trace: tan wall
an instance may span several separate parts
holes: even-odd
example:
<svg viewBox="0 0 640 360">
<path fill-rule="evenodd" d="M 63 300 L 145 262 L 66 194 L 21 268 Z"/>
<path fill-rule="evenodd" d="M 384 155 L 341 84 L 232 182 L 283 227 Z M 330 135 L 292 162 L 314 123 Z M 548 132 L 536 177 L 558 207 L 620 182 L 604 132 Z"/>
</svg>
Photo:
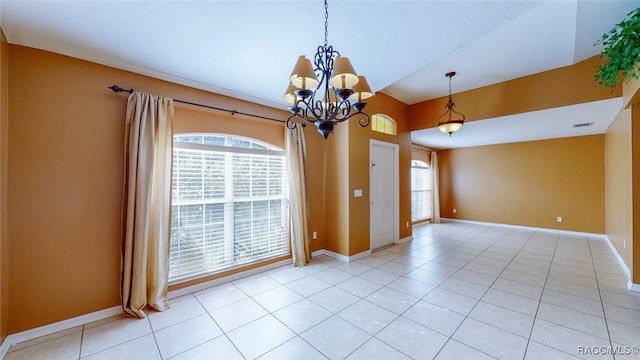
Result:
<svg viewBox="0 0 640 360">
<path fill-rule="evenodd" d="M 349 227 L 350 223 L 349 214 L 349 201 L 350 197 L 349 184 L 349 135 L 350 129 L 349 124 L 343 123 L 335 127 L 334 132 L 324 142 L 326 153 L 326 190 L 325 199 L 326 203 L 325 214 L 326 223 L 324 244 L 326 249 L 330 251 L 345 255 L 349 255 Z M 321 137 L 318 133 L 316 137 Z"/>
<path fill-rule="evenodd" d="M 633 199 L 631 138 L 631 109 L 622 110 L 609 127 L 605 135 L 605 199 L 606 233 L 614 246 L 629 268 L 633 268 Z"/>
<path fill-rule="evenodd" d="M 640 120 L 640 103 L 634 103 L 631 108 L 632 118 L 632 129 L 631 133 L 632 151 L 632 173 L 633 195 L 633 239 L 631 248 L 633 253 L 632 258 L 633 265 L 630 268 L 632 281 L 636 284 L 640 284 L 640 211 L 636 210 L 640 208 L 640 125 L 637 124 Z"/>
<path fill-rule="evenodd" d="M 604 233 L 604 135 L 579 137 L 449 150 L 439 152 L 441 213 L 443 217 L 498 223 L 595 233 Z M 563 223 L 556 223 L 556 216 L 563 216 Z M 457 208 L 457 214 L 453 214 L 452 208 Z"/>
<path fill-rule="evenodd" d="M 8 73 L 9 69 L 8 58 L 8 44 L 2 29 L 0 29 L 0 345 L 8 334 L 9 305 L 8 301 L 9 293 L 9 248 L 8 227 L 7 204 L 8 170 L 8 121 L 9 115 L 8 108 Z"/>
<path fill-rule="evenodd" d="M 9 125 L 8 212 L 10 257 L 9 262 L 9 304 L 8 333 L 13 333 L 69 318 L 119 305 L 120 251 L 120 217 L 122 192 L 124 119 L 126 95 L 112 93 L 106 86 L 115 84 L 161 95 L 281 119 L 287 119 L 287 112 L 266 107 L 51 53 L 15 45 L 9 45 L 9 103 L 11 108 Z M 284 128 L 280 127 L 262 135 L 279 138 L 282 144 Z M 203 124 L 226 116 L 212 113 L 211 118 L 201 113 Z M 234 129 L 240 117 L 219 120 Z M 189 112 L 188 108 L 178 107 L 176 113 L 180 117 Z"/>
<path fill-rule="evenodd" d="M 453 98 L 457 110 L 465 114 L 468 121 L 478 120 L 570 105 L 587 102 L 617 97 L 621 97 L 621 86 L 617 86 L 613 91 L 597 84 L 593 79 L 597 67 L 600 61 L 596 55 L 577 64 L 543 72 L 480 88 L 455 94 Z M 416 130 L 435 127 L 439 116 L 444 112 L 447 96 L 415 104 L 409 107 L 410 123 L 410 130 Z M 451 83 L 455 92 L 455 77 Z M 466 75 L 458 73 L 458 77 Z"/>
</svg>

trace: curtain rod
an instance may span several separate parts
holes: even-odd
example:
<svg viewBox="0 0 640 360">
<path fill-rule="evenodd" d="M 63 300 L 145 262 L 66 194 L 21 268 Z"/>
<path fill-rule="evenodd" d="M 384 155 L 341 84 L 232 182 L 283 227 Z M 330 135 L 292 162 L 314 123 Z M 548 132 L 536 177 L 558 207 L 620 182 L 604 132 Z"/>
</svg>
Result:
<svg viewBox="0 0 640 360">
<path fill-rule="evenodd" d="M 271 118 L 259 115 L 252 114 L 248 113 L 240 112 L 236 110 L 231 110 L 212 106 L 208 105 L 200 104 L 182 100 L 177 99 L 173 99 L 174 102 L 176 102 L 196 106 L 215 110 L 224 111 L 230 113 L 233 115 L 238 114 L 257 118 L 284 123 L 286 122 L 283 120 Z M 124 92 L 129 93 L 133 93 L 134 89 L 123 89 L 117 85 L 113 85 L 107 88 L 111 89 L 115 93 Z"/>
</svg>

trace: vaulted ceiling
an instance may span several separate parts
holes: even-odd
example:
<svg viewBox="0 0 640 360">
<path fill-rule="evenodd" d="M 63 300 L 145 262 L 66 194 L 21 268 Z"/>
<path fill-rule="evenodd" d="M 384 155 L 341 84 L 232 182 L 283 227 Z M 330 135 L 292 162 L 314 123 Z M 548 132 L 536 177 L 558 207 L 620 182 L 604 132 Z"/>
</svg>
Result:
<svg viewBox="0 0 640 360">
<path fill-rule="evenodd" d="M 9 42 L 59 53 L 275 107 L 285 108 L 283 97 L 291 70 L 298 56 L 303 54 L 312 59 L 318 46 L 324 42 L 324 4 L 320 1 L 46 1 L 4 1 L 0 2 L 0 24 Z M 394 97 L 408 105 L 446 95 L 449 83 L 444 73 L 452 70 L 457 72 L 452 85 L 455 93 L 577 63 L 599 53 L 601 46 L 595 44 L 601 35 L 610 29 L 631 10 L 640 6 L 640 1 L 576 0 L 548 1 L 349 1 L 329 0 L 329 43 L 350 59 L 358 73 L 366 76 L 373 89 Z M 458 144 L 434 142 L 432 129 L 415 134 L 414 141 L 437 147 L 473 146 L 481 143 L 472 131 L 456 134 Z M 563 119 L 599 109 L 610 122 L 613 118 L 611 101 L 587 107 L 561 110 Z M 509 142 L 510 133 L 500 134 L 504 126 L 477 121 L 475 134 L 491 128 L 492 143 Z M 551 132 L 540 137 L 563 136 Z M 607 123 L 599 126 L 598 131 L 606 131 Z M 543 113 L 527 116 L 550 116 Z"/>
</svg>

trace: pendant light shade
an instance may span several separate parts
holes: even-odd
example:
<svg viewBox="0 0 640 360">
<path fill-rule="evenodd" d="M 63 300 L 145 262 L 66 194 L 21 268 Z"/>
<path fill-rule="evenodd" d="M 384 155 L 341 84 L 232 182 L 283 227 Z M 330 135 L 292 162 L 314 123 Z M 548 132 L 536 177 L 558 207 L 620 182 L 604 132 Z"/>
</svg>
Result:
<svg viewBox="0 0 640 360">
<path fill-rule="evenodd" d="M 294 68 L 290 76 L 291 84 L 298 88 L 303 90 L 317 87 L 319 83 L 316 75 L 314 71 L 310 60 L 306 59 L 304 55 L 300 55 L 298 59 Z"/>
<path fill-rule="evenodd" d="M 437 125 L 438 129 L 443 133 L 447 133 L 451 136 L 455 132 L 461 129 L 464 123 L 465 117 L 463 114 L 458 112 L 453 109 L 455 105 L 452 100 L 451 89 L 451 81 L 452 77 L 456 75 L 456 72 L 448 72 L 445 76 L 449 78 L 449 92 L 448 101 L 446 105 L 447 111 L 439 117 Z"/>
<path fill-rule="evenodd" d="M 351 88 L 358 83 L 358 77 L 350 62 L 348 58 L 338 55 L 335 60 L 334 67 L 331 77 L 329 81 L 329 84 L 338 89 Z"/>
<path fill-rule="evenodd" d="M 363 76 L 358 76 L 358 81 L 353 88 L 353 94 L 349 98 L 358 102 L 362 102 L 361 101 L 371 97 L 374 95 L 365 77 Z"/>
</svg>

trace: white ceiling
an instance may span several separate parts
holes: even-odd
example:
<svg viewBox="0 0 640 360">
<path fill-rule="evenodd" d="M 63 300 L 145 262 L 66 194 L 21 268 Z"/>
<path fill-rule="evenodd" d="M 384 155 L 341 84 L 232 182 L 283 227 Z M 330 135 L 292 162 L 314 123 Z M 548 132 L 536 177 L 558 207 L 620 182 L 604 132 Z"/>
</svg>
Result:
<svg viewBox="0 0 640 360">
<path fill-rule="evenodd" d="M 324 9 L 320 1 L 15 1 L 0 0 L 0 24 L 9 42 L 59 53 L 279 108 L 286 108 L 282 97 L 293 65 L 300 53 L 312 58 L 318 45 L 324 42 Z M 579 62 L 598 53 L 601 47 L 592 45 L 631 10 L 640 6 L 640 1 L 604 0 L 509 1 L 505 0 L 479 1 L 367 1 L 329 0 L 329 43 L 350 59 L 358 73 L 366 76 L 374 90 L 383 92 L 407 104 L 412 104 L 447 94 L 449 80 L 443 75 L 449 71 L 456 71 L 452 86 L 456 93 Z M 478 143 L 481 131 L 492 122 L 485 120 L 466 124 L 462 132 L 454 134 L 456 146 L 472 146 Z M 558 135 L 544 126 L 548 110 L 522 115 L 545 136 L 553 137 Z M 513 142 L 515 121 L 492 127 L 494 142 Z M 415 141 L 434 147 L 451 146 L 450 142 L 442 145 L 442 134 L 432 134 L 428 130 L 415 135 Z M 582 116 L 581 112 L 567 110 L 565 116 Z M 588 104 L 589 112 L 607 103 Z M 457 109 L 470 115 L 474 109 Z M 616 114 L 604 113 L 610 122 Z M 564 119 L 569 123 L 583 121 L 577 119 Z"/>
</svg>

